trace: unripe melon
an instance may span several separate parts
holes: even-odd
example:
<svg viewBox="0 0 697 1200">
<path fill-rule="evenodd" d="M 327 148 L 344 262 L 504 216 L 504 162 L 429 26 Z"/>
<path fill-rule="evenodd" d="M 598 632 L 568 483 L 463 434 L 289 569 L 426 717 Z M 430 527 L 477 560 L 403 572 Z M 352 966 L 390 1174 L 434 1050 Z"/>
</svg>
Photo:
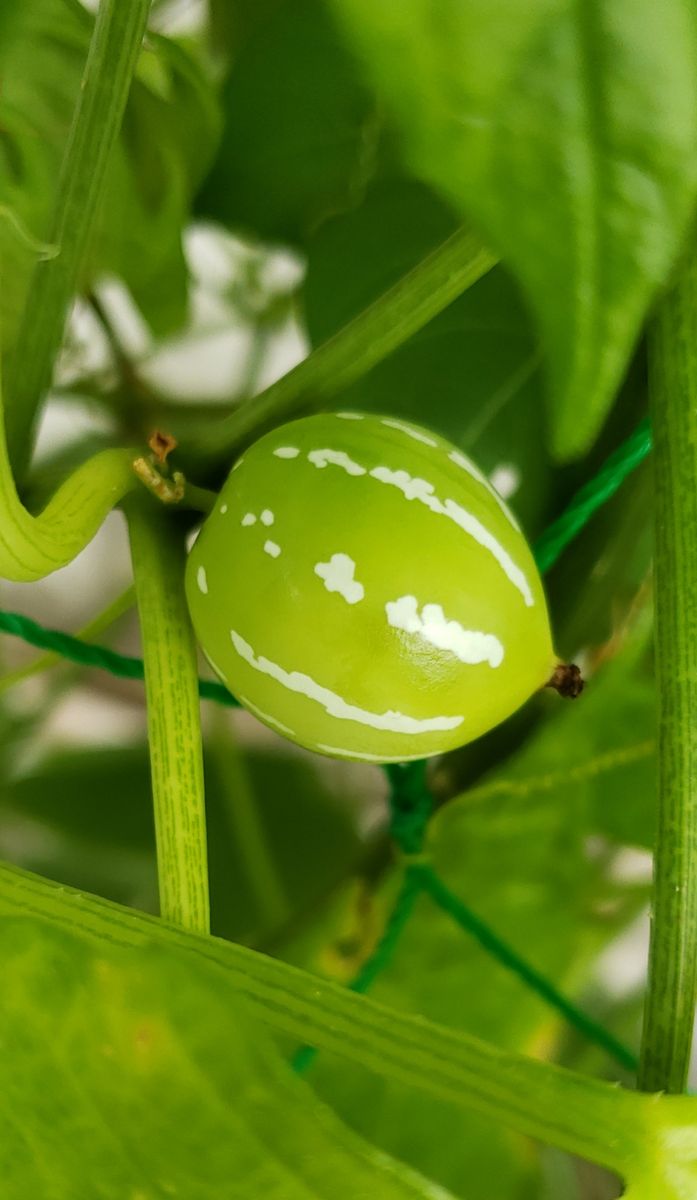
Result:
<svg viewBox="0 0 697 1200">
<path fill-rule="evenodd" d="M 497 725 L 549 680 L 556 666 L 541 580 L 528 545 L 508 507 L 470 459 L 435 433 L 391 418 L 349 413 L 309 416 L 277 428 L 250 447 L 233 468 L 190 553 L 185 587 L 196 633 L 212 667 L 239 701 L 262 721 L 303 746 L 331 756 L 384 762 L 426 757 L 463 745 Z"/>
</svg>

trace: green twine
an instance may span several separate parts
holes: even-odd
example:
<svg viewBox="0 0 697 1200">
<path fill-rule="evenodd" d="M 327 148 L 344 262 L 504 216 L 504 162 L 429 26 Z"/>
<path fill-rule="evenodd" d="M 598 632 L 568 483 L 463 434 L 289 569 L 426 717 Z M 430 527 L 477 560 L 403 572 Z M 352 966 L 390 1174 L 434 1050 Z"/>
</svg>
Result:
<svg viewBox="0 0 697 1200">
<path fill-rule="evenodd" d="M 560 517 L 542 534 L 535 547 L 535 558 L 540 571 L 544 573 L 551 568 L 563 551 L 585 526 L 597 510 L 611 498 L 625 480 L 649 454 L 652 444 L 649 420 L 645 418 L 614 453 L 610 455 L 595 476 L 576 493 Z"/>
<path fill-rule="evenodd" d="M 473 936 L 483 949 L 586 1037 L 604 1050 L 627 1070 L 636 1071 L 638 1064 L 636 1056 L 607 1030 L 574 1004 L 550 981 L 521 956 L 463 901 L 449 889 L 425 857 L 423 849 L 428 819 L 433 808 L 425 777 L 426 763 L 421 761 L 416 763 L 385 767 L 393 786 L 390 799 L 392 838 L 405 856 L 406 868 L 400 891 L 381 938 L 373 954 L 363 965 L 350 985 L 350 989 L 361 993 L 367 991 L 377 977 L 389 966 L 419 896 L 425 894 L 465 932 Z M 307 1045 L 299 1048 L 291 1065 L 301 1074 L 311 1066 L 317 1049 Z"/>
<path fill-rule="evenodd" d="M 391 836 L 406 858 L 405 878 L 381 939 L 373 955 L 364 964 L 350 986 L 355 992 L 365 992 L 391 961 L 420 893 L 425 893 L 466 932 L 474 936 L 483 948 L 568 1020 L 570 1024 L 613 1056 L 625 1068 L 635 1070 L 637 1061 L 632 1052 L 567 999 L 556 987 L 522 958 L 446 886 L 423 856 L 423 844 L 432 801 L 426 782 L 426 762 L 384 766 L 390 781 Z M 651 432 L 646 419 L 606 461 L 594 477 L 578 491 L 562 514 L 542 535 L 534 550 L 540 571 L 547 572 L 600 507 L 605 504 L 651 451 Z M 102 669 L 118 677 L 143 680 L 143 661 L 41 625 L 22 614 L 0 611 L 0 631 L 20 638 L 41 649 L 50 650 L 77 664 Z M 199 680 L 199 696 L 229 707 L 238 703 L 224 686 L 214 681 Z M 298 1049 L 292 1064 L 298 1072 L 308 1068 L 317 1050 L 309 1045 Z"/>
<path fill-rule="evenodd" d="M 389 834 L 405 855 L 418 854 L 421 850 L 433 803 L 426 781 L 426 760 L 421 760 L 410 764 L 386 764 L 384 769 L 391 783 L 389 802 L 391 817 Z M 400 890 L 380 940 L 373 954 L 363 965 L 348 987 L 359 994 L 368 991 L 374 981 L 391 961 L 422 888 L 421 878 L 414 868 L 416 864 L 408 862 Z M 317 1053 L 316 1047 L 305 1045 L 299 1048 L 291 1062 L 295 1072 L 302 1073 L 309 1068 Z"/>
<path fill-rule="evenodd" d="M 408 923 L 416 901 L 422 890 L 422 884 L 412 865 L 408 865 L 400 890 L 380 940 L 373 954 L 364 964 L 349 985 L 348 989 L 361 994 L 367 992 L 376 978 L 391 962 L 403 931 Z M 292 1060 L 292 1067 L 299 1074 L 305 1072 L 316 1058 L 317 1048 L 308 1044 L 299 1047 Z"/>
<path fill-rule="evenodd" d="M 514 974 L 531 990 L 535 992 L 551 1007 L 555 1009 L 590 1040 L 605 1050 L 627 1070 L 637 1071 L 638 1058 L 607 1030 L 574 1005 L 544 976 L 535 969 L 504 941 L 458 897 L 447 887 L 430 865 L 414 864 L 413 871 L 419 873 L 421 888 L 431 897 L 441 910 L 451 917 L 460 928 L 474 937 L 486 952 Z"/>
<path fill-rule="evenodd" d="M 104 646 L 87 643 L 72 635 L 46 627 L 24 615 L 7 611 L 0 611 L 0 631 L 15 636 L 40 649 L 48 650 L 79 665 L 101 669 L 119 678 L 144 680 L 144 664 L 142 659 L 118 653 Z M 240 704 L 223 685 L 215 681 L 199 679 L 198 690 L 202 699 L 209 699 L 226 706 L 236 707 Z"/>
</svg>

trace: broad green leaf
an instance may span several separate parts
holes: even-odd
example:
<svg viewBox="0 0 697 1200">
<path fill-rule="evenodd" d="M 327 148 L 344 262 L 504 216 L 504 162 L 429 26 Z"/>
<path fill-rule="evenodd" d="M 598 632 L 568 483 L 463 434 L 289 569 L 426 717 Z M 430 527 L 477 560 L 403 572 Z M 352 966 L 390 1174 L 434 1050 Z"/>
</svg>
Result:
<svg viewBox="0 0 697 1200">
<path fill-rule="evenodd" d="M 6 866 L 0 866 L 0 912 L 4 917 L 21 916 L 27 929 L 27 915 L 78 940 L 90 954 L 110 953 L 107 947 L 145 948 L 149 955 L 158 947 L 195 973 L 203 963 L 213 964 L 235 991 L 226 992 L 225 1012 L 242 991 L 255 1015 L 281 1033 L 315 1044 L 367 1069 L 379 1078 L 389 1078 L 467 1111 L 472 1110 L 527 1134 L 640 1178 L 650 1170 L 653 1177 L 669 1178 L 671 1167 L 684 1169 L 696 1157 L 695 1128 L 697 1103 L 693 1098 L 644 1096 L 522 1056 L 504 1052 L 475 1038 L 385 1006 L 249 950 L 217 939 L 190 934 L 147 916 L 75 892 Z M 659 1188 L 650 1200 L 664 1200 Z M 667 1157 L 672 1137 L 673 1158 Z"/>
<path fill-rule="evenodd" d="M 564 833 L 571 832 L 574 820 L 581 820 L 580 833 L 601 832 L 620 844 L 652 846 L 654 814 L 655 691 L 647 656 L 647 643 L 650 636 L 650 612 L 643 611 L 623 650 L 595 673 L 578 703 L 561 706 L 553 695 L 541 701 L 548 717 L 518 753 L 467 791 L 438 810 L 429 828 L 433 848 L 444 871 L 470 878 L 459 849 L 459 838 L 466 842 L 473 827 L 496 839 L 518 822 L 535 824 L 545 812 L 548 819 L 563 821 Z M 526 837 L 522 862 L 545 852 L 538 838 Z M 571 867 L 557 855 L 550 855 L 549 871 Z M 494 861 L 503 864 L 500 847 Z"/>
<path fill-rule="evenodd" d="M 333 7 L 400 128 L 404 155 L 414 172 L 437 186 L 462 214 L 472 219 L 520 279 L 538 320 L 547 357 L 554 448 L 561 459 L 578 455 L 592 442 L 608 410 L 654 292 L 668 275 L 693 209 L 697 179 L 697 18 L 690 0 L 619 0 L 612 4 L 566 0 L 532 0 L 494 5 L 488 0 L 406 0 L 398 5 L 365 0 L 333 0 Z"/>
<path fill-rule="evenodd" d="M 289 924 L 303 924 L 352 870 L 362 851 L 351 815 L 349 782 L 339 769 L 330 777 L 309 759 L 281 752 L 254 751 L 245 755 L 237 776 L 225 771 L 218 748 L 213 746 L 205 761 L 213 929 L 220 936 L 255 943 L 276 935 Z M 149 911 L 156 911 L 157 896 L 151 790 L 147 746 L 56 752 L 32 769 L 2 780 L 0 811 L 0 845 L 17 846 L 17 863 L 67 883 Z M 258 865 L 257 841 L 250 832 L 250 823 L 257 826 L 274 879 L 274 895 L 257 875 Z"/>
<path fill-rule="evenodd" d="M 184 1196 L 189 1200 L 213 1196 L 286 1200 L 375 1197 L 387 1200 L 416 1200 L 435 1195 L 431 1185 L 377 1153 L 346 1129 L 281 1062 L 262 1029 L 252 1025 L 238 995 L 221 973 L 203 962 L 186 965 L 178 956 L 154 946 L 127 950 L 112 946 L 90 947 L 75 933 L 59 931 L 33 918 L 4 922 L 0 933 L 5 979 L 0 1005 L 4 1044 L 0 1109 L 0 1166 L 6 1200 L 40 1196 L 46 1200 L 74 1200 L 78 1196 L 106 1198 Z"/>
<path fill-rule="evenodd" d="M 27 867 L 71 885 L 150 912 L 157 912 L 157 878 L 154 851 L 154 835 L 146 753 L 125 748 L 110 750 L 70 750 L 52 754 L 28 771 L 6 770 L 0 783 L 0 843 L 6 856 Z"/>
<path fill-rule="evenodd" d="M 209 0 L 210 26 L 210 39 L 212 47 L 218 56 L 227 62 L 238 54 L 245 41 L 273 15 L 274 10 L 286 0 Z"/>
<path fill-rule="evenodd" d="M 407 342 L 337 399 L 336 408 L 354 407 L 408 417 L 437 429 L 471 454 L 487 472 L 500 471 L 512 484 L 511 504 L 529 531 L 538 525 L 550 482 L 543 394 L 536 347 L 529 320 L 513 281 L 502 268 L 495 268 Z M 458 223 L 451 209 L 426 186 L 408 178 L 391 178 L 372 187 L 361 206 L 324 223 L 309 243 L 304 299 L 308 330 L 315 345 L 323 342 L 384 292 L 454 231 Z"/>
<path fill-rule="evenodd" d="M 261 6 L 255 0 L 236 3 L 226 17 L 233 30 L 233 58 L 222 92 L 225 122 L 219 153 L 199 199 L 200 212 L 269 239 L 302 241 L 310 229 L 327 214 L 342 209 L 358 197 L 373 170 L 379 124 L 374 101 L 363 82 L 323 0 L 286 0 Z"/>
<path fill-rule="evenodd" d="M 222 744 L 206 755 L 207 802 L 209 814 L 209 846 L 214 933 L 255 945 L 273 944 L 286 927 L 303 928 L 325 904 L 334 891 L 355 869 L 367 849 L 357 834 L 358 807 L 354 795 L 355 783 L 339 768 L 327 772 L 320 760 L 285 752 L 281 743 L 276 751 L 248 750 L 239 756 L 237 769 L 231 772 L 224 761 L 231 748 Z M 256 838 L 250 835 L 249 823 L 253 812 L 268 863 L 266 873 L 262 875 Z"/>
<path fill-rule="evenodd" d="M 0 97 L 0 203 L 9 209 L 31 236 L 44 239 L 62 151 L 65 144 L 89 38 L 90 19 L 76 0 L 40 0 L 32 4 L 15 7 L 8 38 L 0 46 L 0 73 L 3 82 Z M 2 263 L 2 286 L 0 290 L 0 328 L 3 347 L 11 345 L 35 258 L 7 220 L 0 221 L 0 259 Z"/>
<path fill-rule="evenodd" d="M 218 116 L 210 85 L 188 51 L 166 39 L 151 35 L 143 52 L 131 93 L 118 149 L 112 163 L 104 202 L 83 283 L 86 288 L 104 270 L 123 275 L 148 321 L 158 333 L 182 322 L 186 314 L 186 271 L 181 245 L 181 228 L 188 215 L 191 196 L 212 155 Z M 35 0 L 31 4 L 18 6 L 6 40 L 0 44 L 0 72 L 3 84 L 0 94 L 0 205 L 7 206 L 32 238 L 45 239 L 60 165 L 82 76 L 93 20 L 77 0 Z M 3 282 L 0 303 L 3 345 L 12 343 L 35 255 L 8 222 L 0 221 Z"/>
<path fill-rule="evenodd" d="M 182 46 L 166 38 L 150 35 L 143 51 L 123 125 L 118 152 L 112 167 L 107 200 L 99 223 L 92 271 L 108 270 L 123 277 L 154 332 L 161 335 L 183 324 L 186 318 L 188 275 L 182 248 L 182 227 L 187 223 L 193 195 L 212 158 L 218 134 L 219 116 L 212 88 L 193 56 Z"/>
</svg>

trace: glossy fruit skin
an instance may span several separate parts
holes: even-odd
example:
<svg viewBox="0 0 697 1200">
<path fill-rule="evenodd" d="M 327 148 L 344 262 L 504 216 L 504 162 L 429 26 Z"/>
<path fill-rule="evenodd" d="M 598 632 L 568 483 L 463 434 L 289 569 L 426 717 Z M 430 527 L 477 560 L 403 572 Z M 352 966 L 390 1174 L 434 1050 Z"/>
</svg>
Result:
<svg viewBox="0 0 697 1200">
<path fill-rule="evenodd" d="M 241 703 L 268 725 L 305 747 L 331 756 L 384 762 L 426 757 L 466 744 L 498 724 L 548 681 L 556 662 L 541 579 L 525 540 L 509 510 L 474 464 L 447 441 L 419 426 L 373 415 L 351 413 L 314 415 L 281 426 L 255 443 L 235 465 L 189 556 L 186 578 L 188 603 L 197 636 L 213 668 Z"/>
</svg>

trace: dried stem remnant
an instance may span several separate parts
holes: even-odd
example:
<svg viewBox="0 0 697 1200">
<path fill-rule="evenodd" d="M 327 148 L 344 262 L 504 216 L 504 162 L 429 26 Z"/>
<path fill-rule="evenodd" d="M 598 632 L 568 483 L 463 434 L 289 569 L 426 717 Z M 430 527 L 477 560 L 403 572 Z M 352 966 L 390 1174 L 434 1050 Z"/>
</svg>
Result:
<svg viewBox="0 0 697 1200">
<path fill-rule="evenodd" d="M 558 692 L 560 696 L 569 699 L 576 699 L 582 692 L 584 684 L 580 668 L 575 664 L 558 663 L 551 677 L 545 686 L 552 688 Z"/>
</svg>

